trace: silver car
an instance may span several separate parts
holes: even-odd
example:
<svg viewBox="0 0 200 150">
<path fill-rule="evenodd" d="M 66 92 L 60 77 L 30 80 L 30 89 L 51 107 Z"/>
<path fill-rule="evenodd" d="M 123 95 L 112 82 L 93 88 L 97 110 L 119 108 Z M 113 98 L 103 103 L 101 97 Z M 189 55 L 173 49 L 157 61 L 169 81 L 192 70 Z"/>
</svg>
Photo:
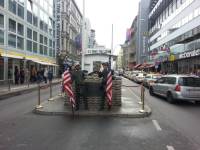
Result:
<svg viewBox="0 0 200 150">
<path fill-rule="evenodd" d="M 149 91 L 150 95 L 158 94 L 167 98 L 168 102 L 172 103 L 176 101 L 177 100 L 182 100 L 193 101 L 197 102 L 200 101 L 200 78 L 195 76 L 183 75 L 166 75 L 157 80 L 155 83 L 150 86 Z"/>
</svg>

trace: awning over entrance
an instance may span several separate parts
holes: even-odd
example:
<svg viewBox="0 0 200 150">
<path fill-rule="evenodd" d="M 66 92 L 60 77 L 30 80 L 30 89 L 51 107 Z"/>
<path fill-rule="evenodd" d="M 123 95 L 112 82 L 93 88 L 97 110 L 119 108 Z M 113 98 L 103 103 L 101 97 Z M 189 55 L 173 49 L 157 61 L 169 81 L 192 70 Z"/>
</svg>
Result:
<svg viewBox="0 0 200 150">
<path fill-rule="evenodd" d="M 143 64 L 138 64 L 134 66 L 134 69 L 136 69 Z"/>
</svg>

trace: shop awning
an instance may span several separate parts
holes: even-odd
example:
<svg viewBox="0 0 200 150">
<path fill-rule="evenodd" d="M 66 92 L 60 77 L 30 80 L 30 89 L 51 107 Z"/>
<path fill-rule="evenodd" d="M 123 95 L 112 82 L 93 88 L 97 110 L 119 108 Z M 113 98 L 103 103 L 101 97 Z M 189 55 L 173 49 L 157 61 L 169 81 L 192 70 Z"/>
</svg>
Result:
<svg viewBox="0 0 200 150">
<path fill-rule="evenodd" d="M 19 59 L 23 59 L 25 58 L 21 56 L 17 56 L 15 55 L 2 53 L 1 56 L 3 57 L 14 58 Z"/>
<path fill-rule="evenodd" d="M 136 69 L 143 64 L 138 64 L 134 66 L 134 69 Z"/>
<path fill-rule="evenodd" d="M 37 59 L 31 58 L 27 58 L 27 60 L 30 60 L 36 63 L 43 64 L 41 65 L 54 66 L 58 66 L 58 65 L 53 63 L 41 61 Z"/>
</svg>

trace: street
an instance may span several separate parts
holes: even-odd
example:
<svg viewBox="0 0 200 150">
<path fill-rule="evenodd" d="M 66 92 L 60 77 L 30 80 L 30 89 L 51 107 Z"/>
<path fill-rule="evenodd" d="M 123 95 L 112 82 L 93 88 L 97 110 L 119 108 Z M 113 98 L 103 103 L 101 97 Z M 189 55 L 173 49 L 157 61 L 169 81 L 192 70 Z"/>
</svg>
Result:
<svg viewBox="0 0 200 150">
<path fill-rule="evenodd" d="M 145 100 L 152 109 L 152 114 L 149 118 L 133 119 L 135 118 L 93 117 L 76 117 L 75 119 L 65 116 L 49 116 L 35 115 L 32 111 L 37 103 L 37 91 L 30 93 L 14 97 L 0 101 L 0 150 L 42 150 L 46 149 L 51 150 L 101 150 L 126 150 L 130 149 L 139 150 L 200 150 L 200 132 L 199 127 L 200 121 L 199 117 L 200 113 L 199 105 L 191 103 L 186 103 L 170 104 L 163 99 L 164 98 L 150 96 L 146 88 L 145 96 Z M 126 87 L 133 99 L 139 99 L 140 93 L 140 87 Z M 48 89 L 44 89 L 41 93 L 41 99 L 43 100 L 48 99 L 49 95 Z M 133 84 L 137 86 L 137 84 L 124 78 L 123 79 L 123 85 L 128 85 Z M 59 85 L 53 87 L 53 95 L 59 94 Z"/>
</svg>

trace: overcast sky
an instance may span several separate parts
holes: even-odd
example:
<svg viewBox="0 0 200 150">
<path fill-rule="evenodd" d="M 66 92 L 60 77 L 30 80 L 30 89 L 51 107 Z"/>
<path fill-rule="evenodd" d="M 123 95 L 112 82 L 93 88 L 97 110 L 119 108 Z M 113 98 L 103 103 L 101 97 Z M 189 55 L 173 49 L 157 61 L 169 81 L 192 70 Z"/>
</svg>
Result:
<svg viewBox="0 0 200 150">
<path fill-rule="evenodd" d="M 139 0 L 85 0 L 85 16 L 89 19 L 91 23 L 92 29 L 95 29 L 96 33 L 96 37 L 97 43 L 101 45 L 105 45 L 107 48 L 111 48 L 111 35 L 112 23 L 114 27 L 113 37 L 114 36 L 113 44 L 113 48 L 116 49 L 117 45 L 122 44 L 124 43 L 126 34 L 126 29 L 130 27 L 134 18 L 137 14 L 138 10 L 138 6 Z M 83 0 L 75 0 L 82 13 L 82 8 Z"/>
</svg>

